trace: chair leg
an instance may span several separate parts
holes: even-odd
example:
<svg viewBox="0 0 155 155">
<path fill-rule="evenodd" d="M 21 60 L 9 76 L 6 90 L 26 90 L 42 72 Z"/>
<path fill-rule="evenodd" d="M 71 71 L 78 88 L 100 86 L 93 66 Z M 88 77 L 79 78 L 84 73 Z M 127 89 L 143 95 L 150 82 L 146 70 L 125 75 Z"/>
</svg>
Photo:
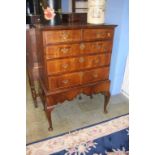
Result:
<svg viewBox="0 0 155 155">
<path fill-rule="evenodd" d="M 38 106 L 37 101 L 37 95 L 36 91 L 34 87 L 31 87 L 31 91 L 34 104 L 35 108 L 39 107 Z"/>
</svg>

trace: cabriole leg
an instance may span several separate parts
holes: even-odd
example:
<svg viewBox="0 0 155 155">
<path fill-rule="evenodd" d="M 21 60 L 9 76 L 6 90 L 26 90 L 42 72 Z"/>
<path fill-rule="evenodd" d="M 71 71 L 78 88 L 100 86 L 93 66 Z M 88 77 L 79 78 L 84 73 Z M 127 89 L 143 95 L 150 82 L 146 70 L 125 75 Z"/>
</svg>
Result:
<svg viewBox="0 0 155 155">
<path fill-rule="evenodd" d="M 52 121 L 51 113 L 53 109 L 45 109 L 45 112 L 48 120 L 49 126 L 48 130 L 51 131 L 53 130 Z"/>
<path fill-rule="evenodd" d="M 107 104 L 108 106 L 109 100 L 111 95 L 109 91 L 104 93 L 105 97 L 104 109 L 104 113 L 108 113 L 107 108 Z"/>
<path fill-rule="evenodd" d="M 80 93 L 79 98 L 79 100 L 82 100 L 82 97 Z"/>
<path fill-rule="evenodd" d="M 45 101 L 45 111 L 49 125 L 49 129 L 48 127 L 49 131 L 52 131 L 53 129 L 52 123 L 52 119 L 51 112 L 52 112 L 54 108 L 52 107 L 48 107 L 48 105 L 52 105 L 52 99 L 49 99 L 46 95 L 45 99 L 46 103 Z"/>
<path fill-rule="evenodd" d="M 93 99 L 93 95 L 91 93 L 90 98 Z"/>
</svg>

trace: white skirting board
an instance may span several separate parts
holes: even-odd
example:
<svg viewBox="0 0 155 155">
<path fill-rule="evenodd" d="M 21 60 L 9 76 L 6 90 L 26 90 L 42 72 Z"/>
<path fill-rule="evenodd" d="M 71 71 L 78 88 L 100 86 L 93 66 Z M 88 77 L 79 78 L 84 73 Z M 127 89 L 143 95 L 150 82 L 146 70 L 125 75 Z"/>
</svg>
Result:
<svg viewBox="0 0 155 155">
<path fill-rule="evenodd" d="M 121 88 L 121 94 L 122 94 L 128 98 L 129 98 L 129 94 L 128 94 L 123 90 Z"/>
<path fill-rule="evenodd" d="M 125 71 L 124 78 L 121 90 L 121 93 L 125 95 L 125 96 L 129 98 L 129 61 L 127 57 L 127 59 Z"/>
</svg>

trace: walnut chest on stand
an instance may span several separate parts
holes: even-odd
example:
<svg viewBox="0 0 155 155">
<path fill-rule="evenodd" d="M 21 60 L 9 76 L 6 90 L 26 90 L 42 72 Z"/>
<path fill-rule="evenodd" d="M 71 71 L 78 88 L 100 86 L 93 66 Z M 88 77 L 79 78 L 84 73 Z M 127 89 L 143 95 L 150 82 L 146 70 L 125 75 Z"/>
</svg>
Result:
<svg viewBox="0 0 155 155">
<path fill-rule="evenodd" d="M 37 26 L 36 29 L 37 47 L 39 66 L 40 89 L 40 93 L 47 117 L 49 124 L 49 129 L 53 129 L 52 128 L 51 112 L 56 104 L 64 102 L 66 100 L 72 100 L 81 93 L 92 96 L 94 94 L 98 93 L 102 93 L 105 95 L 104 112 L 107 113 L 107 106 L 110 96 L 110 84 L 109 75 L 110 65 L 112 50 L 114 31 L 115 25 L 103 25 L 81 24 L 65 24 L 67 25 L 51 26 Z"/>
</svg>

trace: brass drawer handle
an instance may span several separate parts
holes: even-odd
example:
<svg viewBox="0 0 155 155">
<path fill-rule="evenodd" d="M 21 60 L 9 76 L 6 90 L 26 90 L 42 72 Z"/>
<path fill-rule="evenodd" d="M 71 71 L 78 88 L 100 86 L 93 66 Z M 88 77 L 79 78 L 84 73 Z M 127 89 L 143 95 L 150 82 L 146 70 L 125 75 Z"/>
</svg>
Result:
<svg viewBox="0 0 155 155">
<path fill-rule="evenodd" d="M 84 58 L 82 57 L 80 57 L 79 62 L 82 63 L 84 62 Z"/>
<path fill-rule="evenodd" d="M 97 43 L 97 48 L 98 50 L 101 49 L 102 45 L 98 44 Z"/>
<path fill-rule="evenodd" d="M 67 40 L 69 36 L 69 34 L 65 31 L 64 30 L 61 34 L 61 36 L 63 40 Z"/>
<path fill-rule="evenodd" d="M 96 36 L 98 37 L 96 38 L 100 38 L 101 37 L 101 33 L 97 32 Z"/>
<path fill-rule="evenodd" d="M 94 62 L 96 64 L 98 64 L 100 61 L 99 57 L 98 59 L 95 59 Z"/>
<path fill-rule="evenodd" d="M 106 36 L 106 33 L 97 32 L 96 36 L 98 37 L 96 38 L 102 38 Z"/>
<path fill-rule="evenodd" d="M 109 49 L 105 48 L 104 47 L 103 52 L 107 52 L 108 50 Z"/>
<path fill-rule="evenodd" d="M 67 69 L 69 65 L 68 64 L 64 64 L 61 66 L 65 69 Z"/>
<path fill-rule="evenodd" d="M 111 37 L 111 33 L 109 31 L 107 34 L 108 37 Z"/>
<path fill-rule="evenodd" d="M 66 84 L 70 81 L 68 80 L 63 80 L 62 83 L 64 84 Z"/>
<path fill-rule="evenodd" d="M 96 74 L 93 74 L 94 79 L 95 78 L 99 77 L 98 76 L 97 72 Z"/>
<path fill-rule="evenodd" d="M 84 43 L 81 43 L 80 45 L 80 49 L 83 50 L 85 47 Z"/>
<path fill-rule="evenodd" d="M 65 48 L 60 48 L 60 50 L 63 54 L 67 54 L 69 52 L 69 48 L 67 48 L 63 47 Z"/>
</svg>

